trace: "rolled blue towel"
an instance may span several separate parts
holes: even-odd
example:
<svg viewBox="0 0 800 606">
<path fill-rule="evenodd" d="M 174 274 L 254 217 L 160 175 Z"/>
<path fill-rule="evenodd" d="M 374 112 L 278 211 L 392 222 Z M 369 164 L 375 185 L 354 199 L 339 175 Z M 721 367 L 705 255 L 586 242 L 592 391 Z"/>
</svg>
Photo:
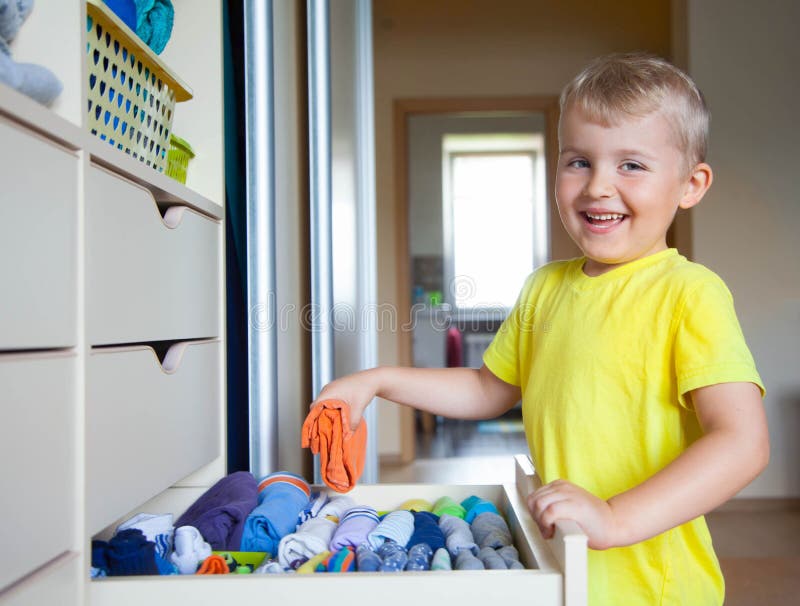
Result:
<svg viewBox="0 0 800 606">
<path fill-rule="evenodd" d="M 174 9 L 171 0 L 134 0 L 136 7 L 136 33 L 156 54 L 160 54 L 164 49 L 171 36 L 174 19 Z"/>
<path fill-rule="evenodd" d="M 281 538 L 295 531 L 299 514 L 307 505 L 311 495 L 310 488 L 303 478 L 288 472 L 276 472 L 267 476 L 259 482 L 258 506 L 252 511 L 246 519 L 241 541 L 240 551 L 261 551 L 270 553 L 273 557 L 278 555 L 278 546 Z"/>
</svg>

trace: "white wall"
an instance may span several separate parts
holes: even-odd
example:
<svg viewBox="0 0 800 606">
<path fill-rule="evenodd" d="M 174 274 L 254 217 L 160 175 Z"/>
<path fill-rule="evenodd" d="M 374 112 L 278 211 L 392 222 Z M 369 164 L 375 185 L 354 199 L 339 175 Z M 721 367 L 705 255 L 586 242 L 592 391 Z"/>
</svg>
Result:
<svg viewBox="0 0 800 606">
<path fill-rule="evenodd" d="M 800 303 L 800 251 L 797 230 L 800 225 L 800 181 L 797 163 L 798 117 L 800 46 L 797 42 L 797 26 L 800 22 L 800 4 L 794 0 L 771 0 L 765 4 L 740 0 L 690 0 L 688 6 L 688 68 L 707 98 L 712 114 L 710 162 L 715 171 L 715 182 L 705 200 L 693 213 L 694 258 L 719 273 L 733 292 L 741 324 L 767 389 L 766 405 L 772 443 L 772 457 L 768 469 L 741 494 L 748 496 L 800 496 Z"/>
</svg>

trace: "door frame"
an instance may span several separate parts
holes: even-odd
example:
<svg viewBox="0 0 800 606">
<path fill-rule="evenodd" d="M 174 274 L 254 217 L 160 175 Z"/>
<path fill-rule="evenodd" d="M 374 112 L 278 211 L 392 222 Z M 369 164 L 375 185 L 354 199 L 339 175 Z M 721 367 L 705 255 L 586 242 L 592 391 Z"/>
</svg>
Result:
<svg viewBox="0 0 800 606">
<path fill-rule="evenodd" d="M 393 124 L 394 186 L 395 202 L 394 223 L 396 230 L 396 279 L 399 326 L 411 326 L 411 266 L 409 240 L 408 159 L 408 119 L 414 115 L 448 114 L 483 114 L 489 112 L 510 112 L 541 113 L 545 118 L 546 187 L 551 227 L 560 223 L 554 197 L 555 172 L 558 155 L 558 130 L 559 108 L 558 97 L 554 95 L 539 96 L 415 98 L 395 99 L 393 106 Z M 400 407 L 400 430 L 401 462 L 408 463 L 415 459 L 415 437 L 414 410 L 409 407 Z M 398 363 L 402 366 L 412 366 L 412 331 L 400 329 L 398 341 Z M 551 256 L 558 254 L 560 246 L 555 246 L 551 238 Z"/>
</svg>

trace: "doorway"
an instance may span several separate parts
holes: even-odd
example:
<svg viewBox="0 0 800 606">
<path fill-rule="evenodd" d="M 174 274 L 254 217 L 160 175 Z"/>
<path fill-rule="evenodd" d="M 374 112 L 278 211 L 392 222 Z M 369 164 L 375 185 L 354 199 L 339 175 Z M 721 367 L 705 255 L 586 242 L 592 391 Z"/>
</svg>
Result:
<svg viewBox="0 0 800 606">
<path fill-rule="evenodd" d="M 489 288 L 476 307 L 462 296 L 465 288 L 478 292 L 480 285 L 475 279 L 464 285 L 456 269 L 460 259 L 459 250 L 470 252 L 473 261 L 481 255 L 499 254 L 480 242 L 458 246 L 459 235 L 454 228 L 470 218 L 454 222 L 454 192 L 448 192 L 458 161 L 474 175 L 485 159 L 483 170 L 503 170 L 499 158 L 514 158 L 523 169 L 529 159 L 531 168 L 535 173 L 538 159 L 541 198 L 537 215 L 535 199 L 531 206 L 530 252 L 528 266 L 502 281 L 512 283 L 511 290 L 518 289 L 529 271 L 557 256 L 574 256 L 577 251 L 561 227 L 552 193 L 557 153 L 557 97 L 518 97 L 514 98 L 413 99 L 395 101 L 395 175 L 397 210 L 395 221 L 398 237 L 398 289 L 401 311 L 414 329 L 400 333 L 399 352 L 400 364 L 417 366 L 480 365 L 480 355 L 510 307 L 507 294 Z M 406 461 L 418 456 L 429 458 L 519 452 L 524 443 L 518 409 L 498 423 L 447 421 L 403 409 L 401 426 L 401 442 Z M 454 363 L 445 356 L 447 327 L 456 327 L 462 335 L 460 341 L 461 359 Z M 458 203 L 468 209 L 469 203 Z"/>
</svg>

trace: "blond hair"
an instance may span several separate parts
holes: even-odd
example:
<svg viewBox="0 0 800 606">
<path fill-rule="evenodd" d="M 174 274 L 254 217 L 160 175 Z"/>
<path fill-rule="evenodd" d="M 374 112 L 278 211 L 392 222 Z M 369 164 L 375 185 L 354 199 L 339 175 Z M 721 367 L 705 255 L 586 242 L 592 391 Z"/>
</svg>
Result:
<svg viewBox="0 0 800 606">
<path fill-rule="evenodd" d="M 616 53 L 595 59 L 563 89 L 560 100 L 562 116 L 567 106 L 573 106 L 585 113 L 589 118 L 602 124 L 615 125 L 624 116 L 642 117 L 656 111 L 662 111 L 675 133 L 677 146 L 686 155 L 687 171 L 706 159 L 710 116 L 703 96 L 691 78 L 682 71 L 661 58 L 645 53 Z"/>
</svg>

